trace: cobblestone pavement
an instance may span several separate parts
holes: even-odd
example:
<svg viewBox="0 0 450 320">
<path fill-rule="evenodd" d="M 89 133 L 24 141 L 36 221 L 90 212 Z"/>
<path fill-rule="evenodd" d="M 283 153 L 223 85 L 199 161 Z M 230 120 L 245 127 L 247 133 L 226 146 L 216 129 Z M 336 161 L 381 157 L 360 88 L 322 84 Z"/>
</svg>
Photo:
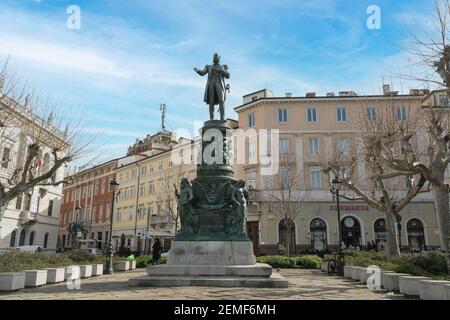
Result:
<svg viewBox="0 0 450 320">
<path fill-rule="evenodd" d="M 284 269 L 278 272 L 289 280 L 289 288 L 285 289 L 241 288 L 197 287 L 157 288 L 128 288 L 128 279 L 145 275 L 144 268 L 131 271 L 85 279 L 81 279 L 81 290 L 69 290 L 65 282 L 61 284 L 49 285 L 38 288 L 23 289 L 12 293 L 0 293 L 0 300 L 26 300 L 30 299 L 43 300 L 61 299 L 76 300 L 145 299 L 145 300 L 162 299 L 273 299 L 310 299 L 365 300 L 394 299 L 406 299 L 401 295 L 391 295 L 384 291 L 374 292 L 367 289 L 365 285 L 346 279 L 338 277 L 331 277 L 317 270 Z"/>
</svg>

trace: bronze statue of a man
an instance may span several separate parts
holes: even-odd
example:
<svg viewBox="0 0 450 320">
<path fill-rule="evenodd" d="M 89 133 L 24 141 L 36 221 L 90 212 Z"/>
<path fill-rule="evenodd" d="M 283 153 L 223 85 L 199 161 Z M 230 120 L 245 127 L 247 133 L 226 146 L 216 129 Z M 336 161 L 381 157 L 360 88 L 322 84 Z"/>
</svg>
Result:
<svg viewBox="0 0 450 320">
<path fill-rule="evenodd" d="M 204 100 L 209 106 L 210 118 L 212 121 L 214 118 L 214 106 L 219 104 L 220 118 L 223 122 L 224 118 L 224 105 L 226 98 L 226 91 L 230 89 L 225 83 L 225 79 L 229 79 L 230 75 L 227 65 L 220 65 L 220 56 L 215 52 L 213 59 L 213 65 L 206 65 L 202 71 L 196 68 L 193 69 L 201 76 L 208 74 L 208 78 L 205 89 Z"/>
</svg>

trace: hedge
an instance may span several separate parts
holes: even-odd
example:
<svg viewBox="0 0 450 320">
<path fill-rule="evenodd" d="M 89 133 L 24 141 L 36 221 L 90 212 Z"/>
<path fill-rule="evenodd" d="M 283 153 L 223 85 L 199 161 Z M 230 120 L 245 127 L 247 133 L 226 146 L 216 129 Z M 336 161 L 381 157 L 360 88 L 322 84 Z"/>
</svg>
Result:
<svg viewBox="0 0 450 320">
<path fill-rule="evenodd" d="M 80 251 L 73 251 L 73 252 L 57 254 L 53 253 L 35 253 L 16 251 L 11 251 L 0 254 L 0 272 L 15 272 L 25 270 L 32 270 L 56 267 L 61 267 L 76 264 L 80 265 L 98 263 L 104 263 L 106 257 L 96 256 L 88 252 Z"/>
<path fill-rule="evenodd" d="M 449 278 L 446 259 L 444 253 L 437 251 L 431 251 L 419 253 L 406 253 L 396 258 L 389 257 L 386 251 L 378 252 L 356 251 L 345 251 L 345 261 L 346 265 L 366 267 L 373 265 L 379 266 L 381 269 L 386 270 L 404 273 L 407 273 L 418 276 L 426 276 L 438 279 L 447 279 Z M 328 260 L 334 256 L 331 255 L 327 255 L 324 260 Z"/>
<path fill-rule="evenodd" d="M 296 255 L 288 257 L 289 256 L 272 255 L 274 256 L 261 256 L 257 258 L 257 262 L 264 263 L 268 264 L 274 268 L 291 268 L 312 269 L 320 269 L 320 264 L 322 260 L 320 257 L 312 255 Z"/>
<path fill-rule="evenodd" d="M 150 255 L 143 255 L 145 256 L 140 256 L 136 257 L 136 267 L 139 268 L 146 268 L 147 266 L 152 264 L 152 256 Z M 165 264 L 166 262 L 166 257 L 162 257 L 162 255 L 159 260 L 159 264 Z"/>
</svg>

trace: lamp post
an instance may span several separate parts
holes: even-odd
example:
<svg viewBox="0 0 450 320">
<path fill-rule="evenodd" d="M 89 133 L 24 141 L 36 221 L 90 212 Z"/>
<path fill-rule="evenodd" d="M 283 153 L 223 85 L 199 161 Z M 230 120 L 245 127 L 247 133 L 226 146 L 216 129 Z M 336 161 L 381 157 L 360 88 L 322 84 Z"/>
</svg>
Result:
<svg viewBox="0 0 450 320">
<path fill-rule="evenodd" d="M 112 238 L 113 224 L 113 220 L 114 204 L 116 196 L 116 190 L 119 185 L 118 181 L 114 179 L 110 181 L 110 186 L 112 193 L 112 199 L 110 217 L 110 221 L 109 240 L 109 244 L 106 263 L 105 274 L 112 274 L 113 272 L 113 249 Z"/>
<path fill-rule="evenodd" d="M 337 207 L 338 219 L 338 229 L 337 227 L 338 234 L 338 257 L 336 265 L 336 271 L 337 275 L 342 276 L 344 275 L 344 269 L 343 271 L 344 262 L 341 245 L 342 240 L 341 237 L 342 237 L 341 232 L 341 220 L 340 209 L 339 192 L 341 188 L 342 183 L 341 182 L 336 176 L 332 181 L 332 192 L 337 195 L 336 196 Z"/>
<path fill-rule="evenodd" d="M 78 204 L 75 208 L 76 218 L 75 225 L 73 229 L 75 230 L 73 230 L 75 234 L 74 249 L 78 249 L 78 242 L 80 229 L 79 224 L 79 215 L 82 209 L 82 207 Z"/>
</svg>

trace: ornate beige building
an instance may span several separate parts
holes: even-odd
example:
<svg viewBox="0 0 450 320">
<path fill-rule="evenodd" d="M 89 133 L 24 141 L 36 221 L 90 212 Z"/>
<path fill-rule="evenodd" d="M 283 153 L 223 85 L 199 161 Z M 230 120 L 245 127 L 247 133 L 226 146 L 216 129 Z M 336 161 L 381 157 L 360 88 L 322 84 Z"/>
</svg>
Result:
<svg viewBox="0 0 450 320">
<path fill-rule="evenodd" d="M 348 154 L 353 147 L 357 151 L 362 117 L 370 119 L 388 105 L 394 108 L 396 118 L 405 120 L 409 112 L 415 112 L 421 105 L 426 90 L 413 90 L 407 95 L 399 95 L 385 86 L 383 95 L 359 96 L 353 92 L 341 92 L 337 95 L 330 93 L 325 96 L 318 96 L 314 93 L 309 93 L 304 97 L 293 97 L 290 93 L 283 97 L 275 97 L 271 91 L 266 89 L 243 96 L 243 104 L 234 109 L 238 114 L 239 128 L 247 132 L 253 129 L 258 133 L 260 129 L 279 129 L 279 155 L 288 159 L 297 172 L 303 176 L 303 188 L 309 192 L 304 210 L 295 221 L 294 234 L 290 247 L 297 251 L 331 248 L 337 246 L 337 230 L 338 226 L 336 204 L 330 191 L 329 177 L 322 172 L 320 156 L 336 148 L 343 154 Z M 246 160 L 253 157 L 255 161 L 240 166 L 239 175 L 246 180 L 251 196 L 251 204 L 249 208 L 248 227 L 255 244 L 259 243 L 258 248 L 261 253 L 277 253 L 278 243 L 285 243 L 285 228 L 282 222 L 283 216 L 275 209 L 270 196 L 274 191 L 271 182 L 273 177 L 260 174 L 263 167 L 257 159 L 259 142 L 248 140 L 245 146 Z M 412 248 L 439 247 L 439 241 L 433 202 L 431 193 L 425 193 L 420 195 L 401 212 L 400 234 L 402 247 Z M 386 237 L 383 215 L 364 203 L 341 201 L 341 213 L 342 239 L 349 246 L 364 246 L 370 241 L 376 241 L 381 245 Z M 364 189 L 367 185 L 367 174 L 365 160 L 359 152 L 356 169 L 353 175 L 356 183 Z"/>
</svg>

